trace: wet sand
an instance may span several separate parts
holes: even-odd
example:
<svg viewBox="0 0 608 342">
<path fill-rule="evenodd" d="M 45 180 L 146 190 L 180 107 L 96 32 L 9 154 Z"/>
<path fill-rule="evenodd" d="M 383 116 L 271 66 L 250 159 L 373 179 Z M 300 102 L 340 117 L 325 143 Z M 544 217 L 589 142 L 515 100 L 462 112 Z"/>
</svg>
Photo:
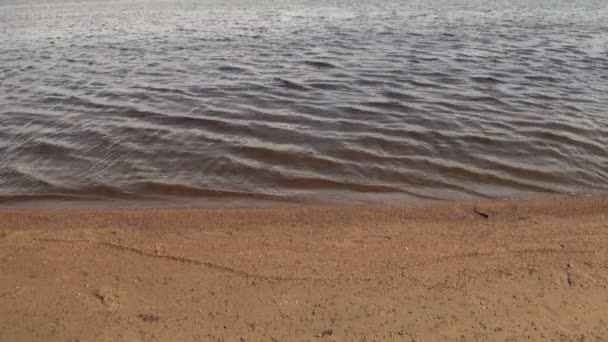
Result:
<svg viewBox="0 0 608 342">
<path fill-rule="evenodd" d="M 547 339 L 602 341 L 608 339 L 608 197 L 562 198 L 541 201 L 425 204 L 400 207 L 327 207 L 243 209 L 185 209 L 73 210 L 9 209 L 0 211 L 0 341 L 303 341 L 312 340 L 375 341 L 486 340 L 514 341 Z"/>
</svg>

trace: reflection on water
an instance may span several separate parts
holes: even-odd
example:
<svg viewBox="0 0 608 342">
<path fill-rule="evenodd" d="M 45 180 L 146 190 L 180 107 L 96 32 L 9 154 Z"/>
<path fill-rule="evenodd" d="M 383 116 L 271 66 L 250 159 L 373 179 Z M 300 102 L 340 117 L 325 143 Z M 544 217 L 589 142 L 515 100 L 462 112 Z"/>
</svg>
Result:
<svg viewBox="0 0 608 342">
<path fill-rule="evenodd" d="M 0 2 L 0 199 L 5 200 L 57 197 L 163 198 L 188 196 L 204 200 L 239 199 L 354 201 L 473 198 L 550 193 L 605 191 L 608 187 L 608 12 L 606 2 L 587 0 L 568 2 L 552 0 L 496 2 L 465 0 L 328 2 L 288 0 L 280 1 L 18 1 Z"/>
</svg>

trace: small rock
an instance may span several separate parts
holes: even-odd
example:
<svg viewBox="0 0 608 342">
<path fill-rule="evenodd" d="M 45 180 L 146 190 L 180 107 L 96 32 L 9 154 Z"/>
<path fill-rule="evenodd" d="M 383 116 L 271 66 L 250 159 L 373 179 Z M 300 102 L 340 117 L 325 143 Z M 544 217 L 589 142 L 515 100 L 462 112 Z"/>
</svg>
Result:
<svg viewBox="0 0 608 342">
<path fill-rule="evenodd" d="M 572 277 L 572 274 L 568 272 L 567 275 L 567 279 L 568 285 L 572 287 L 573 286 L 575 285 L 574 281 Z"/>
<path fill-rule="evenodd" d="M 145 322 L 155 322 L 159 320 L 160 319 L 159 315 L 155 314 L 140 314 L 137 316 Z"/>
<path fill-rule="evenodd" d="M 322 332 L 323 333 L 317 335 L 317 337 L 319 337 L 332 336 L 333 334 L 333 330 L 329 329 L 326 330 Z"/>
<path fill-rule="evenodd" d="M 98 298 L 102 303 L 112 308 L 112 307 L 116 307 L 119 303 L 119 297 L 112 289 L 108 288 L 99 288 L 101 289 L 96 289 L 92 292 L 94 296 Z"/>
</svg>

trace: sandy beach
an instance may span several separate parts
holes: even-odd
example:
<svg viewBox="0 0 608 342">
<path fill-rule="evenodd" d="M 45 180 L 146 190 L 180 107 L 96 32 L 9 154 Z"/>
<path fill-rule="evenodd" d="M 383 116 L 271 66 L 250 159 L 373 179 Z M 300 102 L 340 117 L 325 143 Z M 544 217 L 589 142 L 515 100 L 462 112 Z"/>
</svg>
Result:
<svg viewBox="0 0 608 342">
<path fill-rule="evenodd" d="M 605 341 L 608 335 L 608 197 L 573 198 L 567 197 L 539 201 L 423 204 L 396 207 L 377 206 L 223 209 L 0 209 L 0 341 L 391 341 L 477 340 L 514 341 L 538 340 L 577 341 Z"/>
</svg>

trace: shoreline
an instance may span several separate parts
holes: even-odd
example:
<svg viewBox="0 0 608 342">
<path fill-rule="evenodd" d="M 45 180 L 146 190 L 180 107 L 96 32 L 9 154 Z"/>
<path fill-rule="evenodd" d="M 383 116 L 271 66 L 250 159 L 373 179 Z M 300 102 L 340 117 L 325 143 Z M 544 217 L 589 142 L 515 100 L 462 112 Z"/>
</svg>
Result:
<svg viewBox="0 0 608 342">
<path fill-rule="evenodd" d="M 61 195 L 39 196 L 24 195 L 20 196 L 0 196 L 0 210 L 131 210 L 137 210 L 146 209 L 150 210 L 213 209 L 302 208 L 319 207 L 330 207 L 334 208 L 347 207 L 375 207 L 382 206 L 389 207 L 434 206 L 438 205 L 510 202 L 523 202 L 527 203 L 555 201 L 566 199 L 608 198 L 608 193 L 602 192 L 587 192 L 583 193 L 559 193 L 533 194 L 515 193 L 510 196 L 491 198 L 462 197 L 438 199 L 414 198 L 387 198 L 370 196 L 366 199 L 344 197 L 347 199 L 321 201 L 310 198 L 246 198 L 237 197 L 233 198 L 193 197 L 188 196 L 137 198 L 74 197 Z"/>
<path fill-rule="evenodd" d="M 0 208 L 0 340 L 160 341 L 171 340 L 198 341 L 317 340 L 515 340 L 552 338 L 568 340 L 608 338 L 608 325 L 604 316 L 608 298 L 608 196 L 579 196 L 523 201 L 483 201 L 426 203 L 399 205 L 316 205 L 273 208 L 51 209 Z"/>
</svg>

